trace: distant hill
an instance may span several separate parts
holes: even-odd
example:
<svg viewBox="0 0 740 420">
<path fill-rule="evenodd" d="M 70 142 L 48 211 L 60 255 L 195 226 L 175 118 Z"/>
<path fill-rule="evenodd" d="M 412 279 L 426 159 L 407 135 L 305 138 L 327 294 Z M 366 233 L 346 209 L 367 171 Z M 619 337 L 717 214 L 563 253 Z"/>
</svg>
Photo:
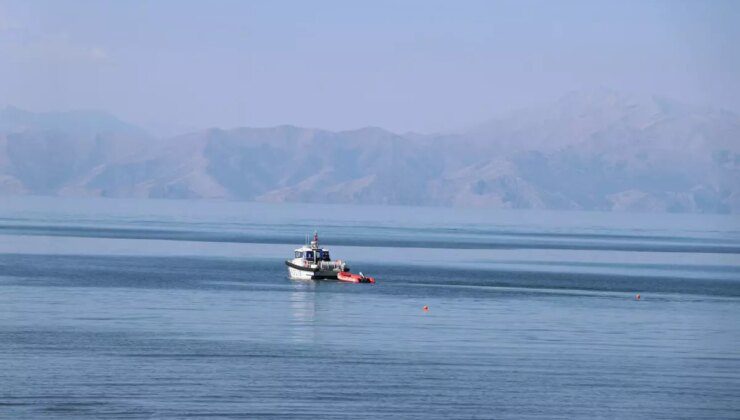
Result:
<svg viewBox="0 0 740 420">
<path fill-rule="evenodd" d="M 460 132 L 434 135 L 398 134 L 374 127 L 338 132 L 288 126 L 265 128 L 210 129 L 165 139 L 154 139 L 143 130 L 101 112 L 33 113 L 10 107 L 0 111 L 0 194 L 88 195 L 113 197 L 214 198 L 269 201 L 532 208 L 727 213 L 740 213 L 740 117 L 730 112 L 696 107 L 657 97 L 637 98 L 606 90 L 572 93 L 551 104 L 516 111 Z"/>
</svg>

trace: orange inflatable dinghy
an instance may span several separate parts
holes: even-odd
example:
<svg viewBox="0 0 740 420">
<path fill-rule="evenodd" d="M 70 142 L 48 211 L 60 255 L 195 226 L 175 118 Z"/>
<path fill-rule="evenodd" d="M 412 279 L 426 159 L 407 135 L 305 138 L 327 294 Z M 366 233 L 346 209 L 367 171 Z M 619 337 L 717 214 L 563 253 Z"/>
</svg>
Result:
<svg viewBox="0 0 740 420">
<path fill-rule="evenodd" d="M 350 272 L 339 272 L 337 275 L 337 279 L 340 281 L 356 283 L 375 283 L 375 279 L 371 277 L 367 277 L 363 275 L 359 274 L 355 274 Z"/>
</svg>

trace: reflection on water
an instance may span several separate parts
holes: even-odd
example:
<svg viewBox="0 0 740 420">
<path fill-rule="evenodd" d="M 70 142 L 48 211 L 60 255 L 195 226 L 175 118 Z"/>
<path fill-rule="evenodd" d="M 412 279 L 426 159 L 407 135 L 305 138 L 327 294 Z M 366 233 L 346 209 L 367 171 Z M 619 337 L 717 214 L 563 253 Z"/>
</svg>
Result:
<svg viewBox="0 0 740 420">
<path fill-rule="evenodd" d="M 290 294 L 290 303 L 292 319 L 291 326 L 291 337 L 294 342 L 313 342 L 315 339 L 315 328 L 314 323 L 316 315 L 316 283 L 310 280 L 293 280 L 293 290 Z"/>
</svg>

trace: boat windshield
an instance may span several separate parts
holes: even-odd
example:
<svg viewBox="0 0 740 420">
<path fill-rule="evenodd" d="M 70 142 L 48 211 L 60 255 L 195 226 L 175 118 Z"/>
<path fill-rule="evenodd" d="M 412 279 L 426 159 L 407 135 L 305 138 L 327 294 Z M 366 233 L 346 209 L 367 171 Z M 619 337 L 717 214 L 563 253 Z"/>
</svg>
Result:
<svg viewBox="0 0 740 420">
<path fill-rule="evenodd" d="M 306 251 L 305 255 L 305 259 L 309 260 L 313 260 L 314 256 L 314 255 L 313 251 Z"/>
<path fill-rule="evenodd" d="M 295 251 L 295 258 L 302 258 L 303 254 L 301 251 Z"/>
<path fill-rule="evenodd" d="M 330 261 L 330 256 L 329 251 L 323 250 L 321 252 L 321 260 L 324 261 Z"/>
</svg>

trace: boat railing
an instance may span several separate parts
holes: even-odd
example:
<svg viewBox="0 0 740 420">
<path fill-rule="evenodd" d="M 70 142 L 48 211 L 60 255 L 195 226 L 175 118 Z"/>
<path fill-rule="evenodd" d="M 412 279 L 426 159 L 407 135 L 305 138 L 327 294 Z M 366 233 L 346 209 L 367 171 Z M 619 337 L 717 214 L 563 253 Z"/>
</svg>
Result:
<svg viewBox="0 0 740 420">
<path fill-rule="evenodd" d="M 319 268 L 322 270 L 334 270 L 338 269 L 341 270 L 344 264 L 343 262 L 337 261 L 320 261 L 319 264 Z"/>
</svg>

